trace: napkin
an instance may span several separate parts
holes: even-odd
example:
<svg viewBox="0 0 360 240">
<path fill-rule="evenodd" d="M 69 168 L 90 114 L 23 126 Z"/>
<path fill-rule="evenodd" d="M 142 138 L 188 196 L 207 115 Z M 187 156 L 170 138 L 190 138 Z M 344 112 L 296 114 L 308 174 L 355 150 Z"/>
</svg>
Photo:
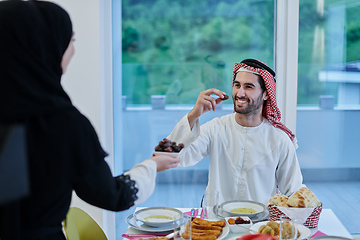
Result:
<svg viewBox="0 0 360 240">
<path fill-rule="evenodd" d="M 196 209 L 195 209 L 194 213 L 194 217 L 198 216 L 198 211 L 200 210 Z M 191 211 L 187 211 L 189 212 L 185 212 L 183 213 L 189 216 L 193 216 L 191 214 Z"/>
<path fill-rule="evenodd" d="M 194 214 L 194 215 L 196 218 L 199 214 L 199 209 L 195 209 Z M 200 218 L 203 219 L 204 219 L 204 211 L 201 211 Z M 191 216 L 191 211 L 187 211 L 189 212 L 185 212 L 183 213 L 189 216 Z"/>
<path fill-rule="evenodd" d="M 122 234 L 123 239 L 124 238 L 131 239 L 136 239 L 145 238 L 143 239 L 159 236 L 165 236 L 168 234 L 157 234 L 159 233 L 155 234 L 156 233 L 152 234 L 151 233 L 147 234 Z"/>
<path fill-rule="evenodd" d="M 321 236 L 326 236 L 328 235 L 320 231 L 318 231 L 313 235 L 312 234 L 311 238 Z"/>
<path fill-rule="evenodd" d="M 302 224 L 306 222 L 307 218 L 311 215 L 314 209 L 315 208 L 291 208 L 287 207 L 277 206 L 279 210 L 283 212 L 287 216 L 292 219 L 296 219 L 298 222 Z"/>
</svg>

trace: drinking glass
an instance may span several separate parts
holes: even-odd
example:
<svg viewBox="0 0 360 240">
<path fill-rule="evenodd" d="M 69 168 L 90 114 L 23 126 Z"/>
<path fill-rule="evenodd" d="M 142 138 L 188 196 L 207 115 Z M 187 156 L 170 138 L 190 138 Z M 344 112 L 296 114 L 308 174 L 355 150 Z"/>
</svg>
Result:
<svg viewBox="0 0 360 240">
<path fill-rule="evenodd" d="M 193 239 L 191 237 L 192 232 L 191 229 L 192 218 L 191 216 L 183 215 L 181 220 L 175 221 L 174 222 L 174 240 L 182 240 L 184 239 L 189 240 Z"/>
<path fill-rule="evenodd" d="M 298 232 L 296 224 L 296 221 L 291 220 L 285 217 L 281 217 L 280 219 L 279 234 L 279 239 L 282 240 L 286 239 L 289 240 L 297 239 Z"/>
<path fill-rule="evenodd" d="M 205 219 L 216 219 L 217 217 L 217 212 L 218 211 L 214 212 L 215 209 L 213 208 L 217 208 L 218 204 L 219 194 L 219 192 L 215 190 L 206 190 L 204 194 L 203 206 L 204 216 Z"/>
</svg>

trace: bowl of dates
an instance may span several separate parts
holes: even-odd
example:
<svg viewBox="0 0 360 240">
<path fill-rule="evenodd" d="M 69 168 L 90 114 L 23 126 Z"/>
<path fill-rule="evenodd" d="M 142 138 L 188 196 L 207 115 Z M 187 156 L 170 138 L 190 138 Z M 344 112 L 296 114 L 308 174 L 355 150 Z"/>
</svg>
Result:
<svg viewBox="0 0 360 240">
<path fill-rule="evenodd" d="M 180 143 L 181 144 L 178 144 L 175 142 L 165 138 L 163 140 L 159 142 L 159 143 L 155 148 L 155 150 L 153 154 L 156 156 L 157 155 L 168 155 L 176 157 L 178 157 L 178 156 L 180 152 L 184 147 L 184 144 Z"/>
<path fill-rule="evenodd" d="M 238 216 L 236 217 L 228 217 L 224 219 L 226 219 L 226 223 L 229 227 L 232 232 L 235 233 L 239 233 L 248 232 L 250 227 L 253 225 L 252 221 L 249 217 L 245 216 Z"/>
</svg>

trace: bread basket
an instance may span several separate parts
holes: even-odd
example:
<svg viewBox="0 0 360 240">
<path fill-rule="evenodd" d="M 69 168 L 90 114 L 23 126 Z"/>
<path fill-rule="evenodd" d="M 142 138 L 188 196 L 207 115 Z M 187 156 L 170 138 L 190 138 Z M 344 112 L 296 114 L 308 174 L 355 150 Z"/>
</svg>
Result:
<svg viewBox="0 0 360 240">
<path fill-rule="evenodd" d="M 313 208 L 289 208 L 277 206 L 273 204 L 268 204 L 268 208 L 270 215 L 270 219 L 273 221 L 279 221 L 281 216 L 285 215 L 288 218 L 293 220 L 295 219 L 299 221 L 300 218 L 300 223 L 309 228 L 316 228 L 318 225 L 320 214 L 322 210 L 322 204 L 321 202 L 320 206 Z"/>
</svg>

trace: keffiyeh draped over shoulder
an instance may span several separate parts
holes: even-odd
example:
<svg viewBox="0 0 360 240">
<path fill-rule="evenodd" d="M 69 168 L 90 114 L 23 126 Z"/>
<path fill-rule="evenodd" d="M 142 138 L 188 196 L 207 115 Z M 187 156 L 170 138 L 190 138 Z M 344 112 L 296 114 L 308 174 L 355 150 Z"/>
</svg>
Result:
<svg viewBox="0 0 360 240">
<path fill-rule="evenodd" d="M 275 72 L 265 64 L 259 60 L 251 59 L 247 59 L 239 63 L 235 63 L 233 73 L 233 79 L 234 79 L 238 70 L 242 68 L 252 71 L 259 74 L 264 80 L 266 89 L 268 93 L 269 98 L 266 102 L 265 106 L 263 110 L 263 115 L 273 126 L 282 130 L 287 134 L 294 144 L 295 148 L 297 148 L 297 141 L 294 133 L 284 125 L 281 121 L 281 114 L 280 110 L 277 105 L 276 96 L 275 76 Z"/>
<path fill-rule="evenodd" d="M 69 45 L 73 32 L 70 18 L 66 11 L 59 6 L 53 3 L 45 1 L 2 1 L 0 7 L 0 30 L 1 34 L 0 41 L 0 121 L 7 121 L 20 120 L 30 116 L 37 116 L 55 112 L 61 109 L 72 108 L 73 106 L 70 99 L 63 89 L 60 83 L 62 72 L 61 65 L 62 57 L 64 53 Z"/>
</svg>

